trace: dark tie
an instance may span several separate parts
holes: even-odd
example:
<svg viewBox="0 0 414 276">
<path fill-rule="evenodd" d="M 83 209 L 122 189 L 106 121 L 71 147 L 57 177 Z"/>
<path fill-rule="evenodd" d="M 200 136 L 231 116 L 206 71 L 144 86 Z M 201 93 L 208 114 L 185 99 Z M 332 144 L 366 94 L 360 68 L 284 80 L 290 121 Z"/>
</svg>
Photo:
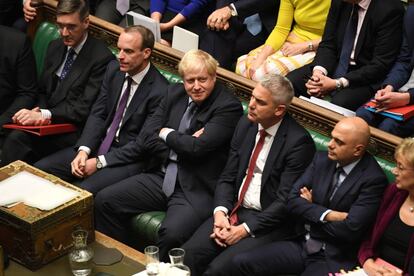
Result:
<svg viewBox="0 0 414 276">
<path fill-rule="evenodd" d="M 239 222 L 238 221 L 237 211 L 241 205 L 244 199 L 244 197 L 247 191 L 253 177 L 254 170 L 256 166 L 256 162 L 259 155 L 262 149 L 264 144 L 265 138 L 267 135 L 266 131 L 263 129 L 259 131 L 260 137 L 257 143 L 252 155 L 249 163 L 247 175 L 243 184 L 238 201 L 237 202 L 230 215 L 230 221 L 231 225 L 235 225 Z"/>
<path fill-rule="evenodd" d="M 68 52 L 68 54 L 64 65 L 60 76 L 60 80 L 66 79 L 65 78 L 66 76 L 69 72 L 74 62 L 74 60 L 75 52 L 73 48 L 70 48 Z"/>
<path fill-rule="evenodd" d="M 337 168 L 334 174 L 331 186 L 330 187 L 328 194 L 329 196 L 329 202 L 331 202 L 335 194 L 339 188 L 341 184 L 341 183 L 339 180 L 341 174 L 345 174 L 345 172 L 342 167 L 337 167 Z"/>
<path fill-rule="evenodd" d="M 358 19 L 358 11 L 359 7 L 358 4 L 354 4 L 345 32 L 339 61 L 335 72 L 333 76 L 335 78 L 339 78 L 344 76 L 348 71 L 350 60 L 351 55 L 355 40 L 357 31 Z"/>
<path fill-rule="evenodd" d="M 99 148 L 97 156 L 98 155 L 102 155 L 106 154 L 109 150 L 114 139 L 117 131 L 122 119 L 128 100 L 130 93 L 132 81 L 132 79 L 129 75 L 126 79 L 127 81 L 127 86 L 122 95 L 117 109 L 115 113 L 111 124 L 104 139 Z"/>
<path fill-rule="evenodd" d="M 175 187 L 178 169 L 177 166 L 177 154 L 172 150 L 170 150 L 169 157 L 169 162 L 167 166 L 165 175 L 162 188 L 163 191 L 168 198 L 173 192 Z M 180 122 L 178 130 L 181 133 L 186 133 L 190 125 L 192 119 L 197 109 L 195 102 L 191 101 L 188 106 Z"/>
</svg>

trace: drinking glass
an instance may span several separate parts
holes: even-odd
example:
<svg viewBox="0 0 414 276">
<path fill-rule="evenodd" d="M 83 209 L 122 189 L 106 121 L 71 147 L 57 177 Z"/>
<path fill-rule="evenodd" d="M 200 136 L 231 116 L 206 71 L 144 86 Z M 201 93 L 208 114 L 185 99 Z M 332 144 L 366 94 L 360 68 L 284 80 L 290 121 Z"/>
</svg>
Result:
<svg viewBox="0 0 414 276">
<path fill-rule="evenodd" d="M 92 264 L 92 260 L 94 253 L 91 247 L 87 245 L 88 231 L 80 229 L 75 231 L 72 233 L 73 243 L 73 248 L 69 254 L 69 258 L 72 274 L 76 276 L 86 276 L 91 274 L 93 265 Z"/>
<path fill-rule="evenodd" d="M 159 248 L 156 246 L 147 246 L 144 250 L 144 251 L 146 258 L 146 271 L 148 276 L 154 276 L 159 274 Z"/>
<path fill-rule="evenodd" d="M 184 262 L 185 250 L 181 248 L 174 248 L 170 250 L 169 249 L 168 255 L 169 253 L 170 263 L 173 264 L 183 264 Z"/>
</svg>

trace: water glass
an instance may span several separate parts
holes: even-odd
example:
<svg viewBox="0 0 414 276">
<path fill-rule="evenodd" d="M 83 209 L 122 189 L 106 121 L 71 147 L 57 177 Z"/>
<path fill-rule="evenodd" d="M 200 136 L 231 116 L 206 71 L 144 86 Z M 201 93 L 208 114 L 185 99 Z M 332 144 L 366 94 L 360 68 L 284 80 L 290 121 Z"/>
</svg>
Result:
<svg viewBox="0 0 414 276">
<path fill-rule="evenodd" d="M 173 264 L 183 264 L 184 262 L 185 250 L 181 248 L 174 248 L 170 250 L 169 249 L 168 255 L 169 253 L 170 263 Z"/>
<path fill-rule="evenodd" d="M 146 272 L 148 276 L 154 276 L 159 274 L 159 248 L 156 246 L 147 246 L 144 250 L 144 251 L 146 258 Z"/>
</svg>

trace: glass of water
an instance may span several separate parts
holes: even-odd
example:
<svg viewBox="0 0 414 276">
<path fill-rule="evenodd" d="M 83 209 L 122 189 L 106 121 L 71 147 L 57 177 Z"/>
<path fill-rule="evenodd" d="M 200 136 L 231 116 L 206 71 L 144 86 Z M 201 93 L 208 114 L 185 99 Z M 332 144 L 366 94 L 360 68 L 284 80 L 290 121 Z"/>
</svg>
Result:
<svg viewBox="0 0 414 276">
<path fill-rule="evenodd" d="M 88 246 L 87 243 L 88 232 L 85 230 L 77 230 L 72 233 L 73 243 L 73 248 L 69 254 L 69 258 L 72 274 L 76 276 L 86 276 L 91 274 L 92 270 L 92 260 L 94 253 L 91 247 Z"/>
<path fill-rule="evenodd" d="M 184 262 L 185 250 L 181 248 L 173 248 L 168 252 L 171 265 L 172 264 L 183 264 Z"/>
<path fill-rule="evenodd" d="M 146 272 L 148 276 L 154 276 L 159 274 L 159 248 L 156 246 L 147 246 L 144 250 L 144 251 L 146 258 Z"/>
</svg>

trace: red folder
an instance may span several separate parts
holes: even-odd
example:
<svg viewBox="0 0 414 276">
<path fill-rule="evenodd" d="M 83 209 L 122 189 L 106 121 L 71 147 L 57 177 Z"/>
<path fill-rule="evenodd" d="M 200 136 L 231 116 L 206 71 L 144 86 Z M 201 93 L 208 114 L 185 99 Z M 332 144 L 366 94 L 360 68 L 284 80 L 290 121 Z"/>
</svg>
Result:
<svg viewBox="0 0 414 276">
<path fill-rule="evenodd" d="M 378 114 L 392 118 L 399 121 L 404 121 L 414 116 L 414 105 L 409 105 L 405 106 L 387 109 L 383 111 L 380 111 Z M 369 111 L 376 112 L 377 110 L 377 104 L 371 100 L 365 104 L 365 108 L 369 110 Z"/>
<path fill-rule="evenodd" d="M 25 131 L 33 134 L 39 136 L 43 136 L 59 134 L 67 133 L 76 131 L 76 126 L 72 124 L 65 123 L 63 124 L 52 124 L 40 126 L 26 126 L 14 124 L 5 124 L 4 123 L 3 128 L 14 129 Z"/>
</svg>

